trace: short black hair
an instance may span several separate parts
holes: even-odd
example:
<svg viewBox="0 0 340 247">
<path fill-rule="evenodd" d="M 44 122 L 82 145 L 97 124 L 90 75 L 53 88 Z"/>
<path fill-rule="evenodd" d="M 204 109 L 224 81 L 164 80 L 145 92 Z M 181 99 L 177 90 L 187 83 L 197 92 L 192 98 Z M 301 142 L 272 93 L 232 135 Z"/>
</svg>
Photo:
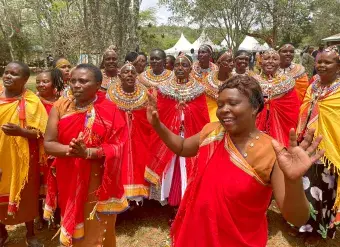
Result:
<svg viewBox="0 0 340 247">
<path fill-rule="evenodd" d="M 15 64 L 20 66 L 21 67 L 23 76 L 27 79 L 30 77 L 30 70 L 28 65 L 22 62 L 18 61 L 13 61 L 8 64 Z"/>
<path fill-rule="evenodd" d="M 163 59 L 164 61 L 166 58 L 166 52 L 165 54 L 164 50 L 157 48 L 155 49 L 151 49 L 153 50 L 149 53 L 151 54 L 153 52 L 158 52 L 162 55 L 161 56 Z"/>
<path fill-rule="evenodd" d="M 138 53 L 133 51 L 128 53 L 127 53 L 125 57 L 125 61 L 124 59 L 125 63 L 126 61 L 133 62 L 137 59 L 138 55 Z"/>
<path fill-rule="evenodd" d="M 167 55 L 166 58 L 170 58 L 170 59 L 172 62 L 173 64 L 175 62 L 176 58 L 172 55 Z"/>
<path fill-rule="evenodd" d="M 258 109 L 257 113 L 261 112 L 263 110 L 264 106 L 264 98 L 262 92 L 262 90 L 257 80 L 250 76 L 246 75 L 237 75 L 229 79 L 219 87 L 219 93 L 220 93 L 226 89 L 231 89 L 235 88 L 241 93 L 247 97 L 248 97 L 250 103 L 254 109 Z"/>
<path fill-rule="evenodd" d="M 138 55 L 144 56 L 146 59 L 147 61 L 147 55 L 143 52 L 138 52 Z"/>
<path fill-rule="evenodd" d="M 250 57 L 250 53 L 248 51 L 244 50 L 238 50 L 235 55 L 235 59 L 236 58 L 242 54 L 244 54 L 248 56 L 249 57 Z"/>
<path fill-rule="evenodd" d="M 99 68 L 95 66 L 92 64 L 81 64 L 77 65 L 74 69 L 74 70 L 81 69 L 86 69 L 90 71 L 91 71 L 95 78 L 96 82 L 102 82 L 103 78 L 102 73 Z"/>
</svg>

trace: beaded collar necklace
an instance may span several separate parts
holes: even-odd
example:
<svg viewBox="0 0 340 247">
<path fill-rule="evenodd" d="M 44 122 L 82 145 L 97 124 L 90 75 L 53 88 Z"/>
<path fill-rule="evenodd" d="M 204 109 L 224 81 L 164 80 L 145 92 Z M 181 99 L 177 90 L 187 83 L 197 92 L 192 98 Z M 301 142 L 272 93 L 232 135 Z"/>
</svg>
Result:
<svg viewBox="0 0 340 247">
<path fill-rule="evenodd" d="M 148 99 L 147 96 L 147 88 L 138 82 L 136 82 L 134 92 L 130 93 L 126 93 L 123 89 L 120 81 L 116 82 L 118 83 L 111 84 L 107 91 L 107 98 L 116 104 L 119 109 L 126 111 L 131 111 L 136 110 L 142 108 L 146 105 Z"/>
<path fill-rule="evenodd" d="M 204 87 L 200 84 L 193 78 L 190 78 L 188 82 L 186 83 L 178 83 L 178 82 L 174 77 L 173 79 L 168 82 L 170 83 L 164 84 L 159 86 L 159 90 L 162 94 L 179 102 L 187 102 L 191 101 L 200 96 L 204 93 Z"/>
<path fill-rule="evenodd" d="M 244 74 L 240 74 L 236 72 L 236 71 L 235 67 L 232 71 L 232 76 L 243 75 L 248 75 L 249 73 L 249 68 L 246 68 L 246 70 Z"/>
<path fill-rule="evenodd" d="M 281 74 L 285 74 L 294 78 L 294 79 L 298 79 L 302 77 L 305 73 L 305 69 L 304 66 L 297 64 L 296 64 L 292 62 L 290 66 L 286 68 L 279 68 L 278 73 Z"/>
<path fill-rule="evenodd" d="M 74 106 L 76 110 L 80 111 L 87 110 L 97 101 L 98 97 L 97 95 L 96 95 L 93 101 L 88 104 L 85 106 L 81 107 L 77 107 L 76 105 L 76 101 L 74 98 Z"/>
<path fill-rule="evenodd" d="M 331 95 L 336 92 L 339 87 L 340 89 L 340 77 L 337 78 L 334 82 L 329 85 L 325 86 L 321 85 L 320 81 L 321 81 L 319 76 L 317 76 L 315 81 L 313 82 L 312 87 L 312 92 L 316 100 L 321 100 Z"/>
<path fill-rule="evenodd" d="M 145 86 L 149 88 L 150 87 L 156 87 L 159 85 L 172 78 L 174 75 L 173 71 L 167 70 L 166 69 L 159 75 L 155 75 L 152 70 L 153 69 L 148 69 L 140 74 L 139 79 L 140 82 Z"/>
<path fill-rule="evenodd" d="M 224 82 L 228 80 L 228 77 L 226 80 L 222 81 L 221 82 L 218 78 L 218 71 L 213 71 L 207 76 L 206 80 L 202 80 L 201 83 L 205 88 L 205 92 L 207 96 L 211 97 L 211 98 L 216 100 L 218 96 L 218 94 L 219 86 L 223 84 Z"/>
<path fill-rule="evenodd" d="M 251 75 L 257 80 L 261 87 L 263 94 L 264 97 L 268 97 L 269 99 L 292 90 L 295 86 L 295 81 L 292 77 L 286 76 L 288 75 L 277 74 L 272 78 L 268 78 L 267 76 L 263 74 L 262 75 L 256 74 Z"/>
<path fill-rule="evenodd" d="M 202 78 L 203 75 L 211 72 L 212 71 L 217 70 L 217 66 L 211 62 L 209 62 L 209 68 L 205 69 L 201 68 L 200 63 L 199 65 L 199 61 L 195 61 L 197 62 L 194 62 L 193 66 L 191 67 L 193 67 L 193 71 L 194 75 L 198 78 Z"/>
<path fill-rule="evenodd" d="M 115 83 L 118 78 L 117 76 L 111 77 L 110 77 L 106 74 L 105 70 L 102 70 L 103 80 L 101 86 L 102 89 L 107 90 L 110 84 Z"/>
</svg>

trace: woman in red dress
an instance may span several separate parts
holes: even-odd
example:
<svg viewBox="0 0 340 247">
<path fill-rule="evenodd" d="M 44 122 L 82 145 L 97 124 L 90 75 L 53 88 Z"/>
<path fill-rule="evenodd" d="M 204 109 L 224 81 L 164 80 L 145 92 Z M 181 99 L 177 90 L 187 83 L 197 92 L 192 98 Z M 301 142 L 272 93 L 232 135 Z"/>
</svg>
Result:
<svg viewBox="0 0 340 247">
<path fill-rule="evenodd" d="M 297 126 L 301 102 L 298 97 L 295 87 L 295 80 L 287 75 L 278 73 L 280 62 L 280 55 L 274 50 L 270 50 L 263 53 L 261 60 L 261 66 L 262 70 L 261 74 L 254 74 L 252 71 L 251 74 L 259 83 L 262 89 L 263 95 L 265 99 L 265 107 L 258 115 L 256 123 L 258 129 L 266 133 L 287 147 L 289 139 L 287 134 L 291 128 L 296 128 Z"/>
<path fill-rule="evenodd" d="M 150 103 L 148 107 L 148 120 L 164 143 L 177 155 L 185 157 L 193 157 L 198 155 L 197 162 L 192 172 L 191 181 L 188 186 L 171 230 L 172 242 L 173 247 L 220 247 L 224 246 L 241 247 L 262 247 L 266 246 L 268 235 L 268 228 L 266 216 L 267 209 L 273 193 L 283 216 L 290 222 L 296 225 L 303 225 L 309 218 L 309 205 L 305 195 L 302 183 L 302 177 L 315 160 L 323 156 L 323 150 L 310 156 L 316 149 L 321 140 L 320 136 L 312 143 L 314 131 L 309 131 L 303 142 L 298 147 L 295 132 L 292 128 L 289 133 L 290 147 L 286 149 L 276 141 L 256 128 L 255 121 L 257 115 L 265 105 L 260 86 L 253 78 L 243 75 L 230 78 L 220 89 L 218 99 L 218 108 L 217 115 L 220 122 L 209 123 L 200 132 L 189 138 L 183 138 L 174 133 L 160 121 L 161 112 L 157 110 L 155 99 L 150 96 Z"/>
<path fill-rule="evenodd" d="M 144 178 L 145 167 L 150 162 L 150 141 L 151 127 L 148 122 L 146 116 L 147 94 L 147 88 L 136 80 L 138 74 L 135 67 L 130 62 L 121 67 L 117 82 L 110 85 L 107 91 L 107 98 L 115 104 L 127 124 L 128 132 L 128 137 L 124 147 L 124 153 L 122 169 L 122 181 L 124 186 L 126 197 L 131 201 L 141 202 L 145 198 L 149 198 L 149 183 Z"/>
<path fill-rule="evenodd" d="M 204 91 L 204 87 L 198 82 L 194 78 L 190 77 L 191 69 L 191 61 L 185 55 L 181 55 L 176 60 L 174 66 L 174 72 L 176 77 L 167 83 L 158 87 L 157 96 L 157 101 L 160 117 L 164 125 L 178 135 L 184 137 L 189 137 L 198 133 L 203 126 L 210 121 Z M 190 179 L 191 171 L 195 158 L 185 158 L 174 154 L 162 141 L 155 132 L 151 140 L 151 160 L 146 168 L 145 177 L 152 185 L 150 195 L 151 199 L 155 199 L 161 202 L 169 203 L 172 206 L 178 206 L 185 191 L 187 184 Z M 159 187 L 161 191 L 155 190 Z"/>
</svg>

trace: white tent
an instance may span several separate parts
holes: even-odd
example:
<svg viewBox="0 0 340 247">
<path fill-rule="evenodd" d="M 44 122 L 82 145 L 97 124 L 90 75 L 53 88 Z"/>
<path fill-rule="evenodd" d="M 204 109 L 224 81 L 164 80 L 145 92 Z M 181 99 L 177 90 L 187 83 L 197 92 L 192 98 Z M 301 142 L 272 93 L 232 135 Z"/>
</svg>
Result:
<svg viewBox="0 0 340 247">
<path fill-rule="evenodd" d="M 183 33 L 182 33 L 180 38 L 177 42 L 173 47 L 166 50 L 166 54 L 175 55 L 177 55 L 179 52 L 190 53 L 190 51 L 193 47 L 193 46 L 185 37 Z"/>
<path fill-rule="evenodd" d="M 332 42 L 336 41 L 340 41 L 340 33 L 338 34 L 336 34 L 332 36 L 322 39 L 322 41 L 330 42 L 334 41 Z"/>
<path fill-rule="evenodd" d="M 229 47 L 228 43 L 232 43 L 235 44 L 235 42 L 232 42 L 230 37 L 227 35 L 226 36 L 222 41 L 220 45 L 222 46 L 220 47 L 228 48 L 232 48 L 230 47 Z"/>
<path fill-rule="evenodd" d="M 238 49 L 239 50 L 244 50 L 252 52 L 261 51 L 262 48 L 260 43 L 254 38 L 249 36 L 246 36 L 242 43 L 240 45 Z"/>
<path fill-rule="evenodd" d="M 206 34 L 205 31 L 203 31 L 198 39 L 193 43 L 193 47 L 195 51 L 195 53 L 197 53 L 199 48 L 200 48 L 200 46 L 204 44 L 209 45 L 213 47 L 213 49 L 215 49 L 219 50 L 221 47 L 217 45 L 214 44 L 211 40 Z"/>
</svg>

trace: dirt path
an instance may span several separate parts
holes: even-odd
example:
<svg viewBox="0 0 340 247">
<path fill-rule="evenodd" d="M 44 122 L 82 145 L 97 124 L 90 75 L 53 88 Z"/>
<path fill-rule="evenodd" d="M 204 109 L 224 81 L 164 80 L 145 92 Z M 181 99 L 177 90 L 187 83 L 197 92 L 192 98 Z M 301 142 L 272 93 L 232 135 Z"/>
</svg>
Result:
<svg viewBox="0 0 340 247">
<path fill-rule="evenodd" d="M 166 247 L 168 244 L 168 236 L 169 228 L 167 223 L 172 211 L 166 207 L 161 207 L 153 203 L 149 203 L 142 208 L 138 208 L 119 217 L 117 224 L 117 247 Z M 289 227 L 278 212 L 272 208 L 268 211 L 269 235 L 268 247 L 303 247 L 304 240 L 302 236 L 292 237 L 287 234 Z M 10 230 L 10 242 L 5 246 L 12 247 L 24 247 L 23 238 L 25 234 L 25 226 L 18 226 Z M 37 233 L 37 236 L 45 243 L 45 247 L 54 247 L 58 246 L 58 240 L 51 241 L 51 239 L 56 232 L 45 230 Z M 340 231 L 335 240 L 322 241 L 318 247 L 340 247 Z"/>
</svg>

